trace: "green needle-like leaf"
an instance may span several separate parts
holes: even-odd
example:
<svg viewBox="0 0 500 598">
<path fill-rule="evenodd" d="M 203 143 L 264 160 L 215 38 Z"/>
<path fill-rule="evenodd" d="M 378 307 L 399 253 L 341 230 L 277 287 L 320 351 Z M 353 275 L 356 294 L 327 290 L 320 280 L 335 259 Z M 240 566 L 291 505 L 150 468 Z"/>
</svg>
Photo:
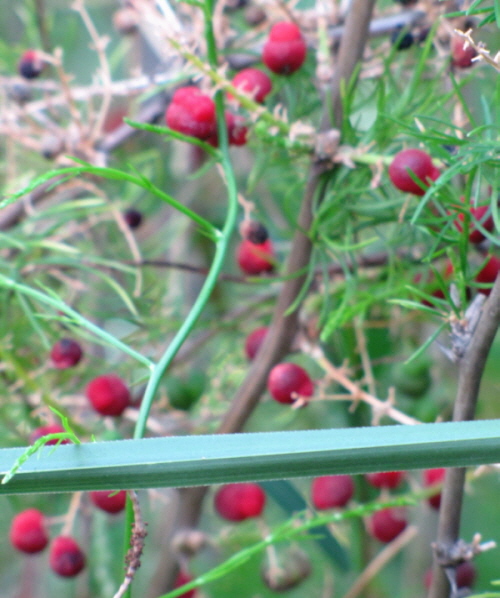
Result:
<svg viewBox="0 0 500 598">
<path fill-rule="evenodd" d="M 426 424 L 411 426 L 396 425 L 365 428 L 179 437 L 168 437 L 59 446 L 55 451 L 42 450 L 26 461 L 9 482 L 0 486 L 1 494 L 57 492 L 114 488 L 127 488 L 181 487 L 242 481 L 281 479 L 332 474 L 458 466 L 470 466 L 500 461 L 500 420 L 482 421 Z M 5 475 L 26 449 L 0 450 L 0 474 Z"/>
</svg>

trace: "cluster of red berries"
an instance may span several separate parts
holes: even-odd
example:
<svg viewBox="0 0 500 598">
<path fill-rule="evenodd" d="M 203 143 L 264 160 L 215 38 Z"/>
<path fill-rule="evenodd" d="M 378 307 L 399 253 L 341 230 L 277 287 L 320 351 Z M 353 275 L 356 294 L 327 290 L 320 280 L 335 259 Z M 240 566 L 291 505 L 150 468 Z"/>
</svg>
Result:
<svg viewBox="0 0 500 598">
<path fill-rule="evenodd" d="M 171 129 L 207 142 L 215 146 L 218 146 L 216 114 L 215 105 L 212 98 L 194 86 L 185 86 L 176 90 L 165 114 L 166 123 Z M 262 61 L 273 72 L 282 75 L 288 75 L 296 71 L 304 62 L 307 49 L 300 30 L 295 24 L 287 22 L 279 22 L 272 27 L 267 41 L 263 48 Z M 232 79 L 232 85 L 240 92 L 248 95 L 261 104 L 272 90 L 272 83 L 267 74 L 257 68 L 245 68 Z M 245 145 L 247 138 L 247 131 L 244 118 L 231 112 L 225 114 L 229 143 L 233 145 Z M 229 99 L 233 99 L 229 94 Z"/>
<path fill-rule="evenodd" d="M 412 148 L 403 150 L 395 155 L 389 167 L 389 177 L 393 185 L 399 190 L 420 196 L 424 195 L 429 187 L 440 175 L 439 169 L 433 164 L 432 157 L 422 150 Z M 492 233 L 495 229 L 495 224 L 489 206 L 485 205 L 477 206 L 469 206 L 466 211 L 460 204 L 460 211 L 454 220 L 454 225 L 460 233 L 464 228 L 466 218 L 468 222 L 468 239 L 471 244 L 480 245 L 487 239 L 485 233 Z M 500 259 L 493 255 L 489 255 L 475 278 L 476 284 L 489 286 L 479 286 L 479 292 L 488 295 L 491 291 L 491 286 L 500 271 Z M 453 269 L 452 265 L 448 264 L 445 275 L 451 276 Z M 433 294 L 442 298 L 442 291 L 438 290 Z"/>
<path fill-rule="evenodd" d="M 331 475 L 314 478 L 311 485 L 311 500 L 315 509 L 321 510 L 345 507 L 353 497 L 355 488 L 352 476 L 346 475 Z M 371 515 L 367 521 L 367 529 L 371 536 L 382 542 L 387 543 L 395 539 L 407 526 L 406 508 L 402 507 L 391 507 L 377 511 Z M 406 471 L 391 471 L 365 474 L 366 481 L 375 488 L 386 491 L 399 487 L 406 478 Z M 423 485 L 427 488 L 435 485 L 442 484 L 445 470 L 441 468 L 423 471 Z M 429 497 L 428 502 L 433 508 L 439 509 L 441 494 L 437 489 L 436 493 Z"/>
<path fill-rule="evenodd" d="M 34 508 L 29 508 L 17 514 L 11 522 L 9 536 L 11 544 L 18 550 L 26 554 L 34 554 L 42 552 L 50 543 L 49 562 L 50 568 L 58 575 L 64 577 L 73 577 L 77 575 L 84 569 L 86 561 L 85 555 L 78 543 L 73 537 L 66 535 L 60 535 L 50 540 L 47 528 L 46 518 L 42 512 Z M 126 491 L 113 492 L 109 491 L 95 491 L 90 493 L 90 499 L 95 506 L 108 513 L 114 514 L 124 510 L 126 497 Z"/>
</svg>

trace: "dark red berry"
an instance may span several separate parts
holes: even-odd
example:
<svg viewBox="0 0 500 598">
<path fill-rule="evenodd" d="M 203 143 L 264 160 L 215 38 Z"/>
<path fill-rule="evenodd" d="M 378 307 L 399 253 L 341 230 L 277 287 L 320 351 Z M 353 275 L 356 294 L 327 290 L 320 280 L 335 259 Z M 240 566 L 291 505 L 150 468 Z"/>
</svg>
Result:
<svg viewBox="0 0 500 598">
<path fill-rule="evenodd" d="M 439 173 L 433 165 L 431 156 L 425 152 L 418 149 L 406 149 L 396 154 L 393 159 L 389 168 L 389 177 L 394 186 L 400 190 L 418 195 L 424 195 L 428 186 L 430 180 Z M 410 170 L 421 183 L 417 183 L 410 175 Z"/>
<path fill-rule="evenodd" d="M 423 481 L 424 487 L 427 487 L 442 483 L 444 481 L 445 473 L 445 468 L 435 468 L 423 471 Z M 437 490 L 436 494 L 435 494 L 427 499 L 429 505 L 436 509 L 439 509 L 441 501 L 441 492 Z"/>
<path fill-rule="evenodd" d="M 97 376 L 87 385 L 86 394 L 94 409 L 102 415 L 113 416 L 120 416 L 129 405 L 131 401 L 130 393 L 128 388 L 121 378 L 113 374 Z"/>
<path fill-rule="evenodd" d="M 250 241 L 255 244 L 261 244 L 265 242 L 269 237 L 268 231 L 266 227 L 261 223 L 257 221 L 253 220 L 244 220 L 240 226 L 240 233 L 242 237 Z"/>
<path fill-rule="evenodd" d="M 175 580 L 173 588 L 175 589 L 179 588 L 188 583 L 192 581 L 192 578 L 189 573 L 181 569 L 178 574 Z M 196 589 L 191 589 L 178 596 L 178 598 L 194 598 L 196 595 Z"/>
<path fill-rule="evenodd" d="M 262 512 L 265 506 L 266 498 L 264 490 L 258 484 L 252 483 L 236 483 L 225 485 L 218 489 L 214 498 L 214 507 L 218 514 L 225 519 L 235 522 L 239 522 L 249 518 L 258 517 Z"/>
<path fill-rule="evenodd" d="M 245 119 L 241 116 L 235 115 L 229 112 L 226 112 L 225 115 L 228 134 L 228 140 L 230 145 L 243 146 L 247 141 L 247 136 L 248 130 L 246 126 L 244 126 Z"/>
<path fill-rule="evenodd" d="M 350 500 L 354 493 L 354 483 L 351 476 L 342 474 L 343 475 L 334 475 L 318 477 L 312 481 L 311 490 L 311 497 L 314 507 L 319 510 L 344 507 Z"/>
<path fill-rule="evenodd" d="M 476 50 L 468 44 L 466 40 L 458 36 L 454 36 L 451 41 L 451 62 L 454 67 L 463 68 L 469 68 L 474 64 L 473 60 L 477 55 Z"/>
<path fill-rule="evenodd" d="M 472 562 L 468 561 L 464 561 L 456 567 L 455 572 L 457 588 L 471 588 L 474 584 L 476 576 L 476 570 Z M 429 589 L 432 583 L 432 567 L 426 571 L 424 578 L 424 584 L 427 590 Z"/>
<path fill-rule="evenodd" d="M 32 431 L 30 435 L 29 440 L 30 444 L 34 444 L 38 439 L 49 434 L 62 433 L 66 431 L 61 425 L 55 424 L 50 424 L 52 425 L 41 426 Z M 59 441 L 56 439 L 46 441 L 46 445 L 56 445 Z M 59 442 L 60 444 L 67 444 L 71 442 L 69 439 L 65 439 Z"/>
<path fill-rule="evenodd" d="M 481 206 L 475 207 L 471 206 L 469 210 L 470 215 L 469 234 L 469 242 L 476 244 L 483 242 L 486 238 L 482 231 L 478 229 L 476 223 L 479 222 L 484 229 L 489 232 L 492 232 L 495 228 L 493 216 L 489 212 L 489 206 Z M 465 215 L 462 211 L 458 216 L 454 223 L 459 232 L 463 230 L 463 223 L 465 219 Z M 463 196 L 460 200 L 464 201 Z"/>
<path fill-rule="evenodd" d="M 128 226 L 132 229 L 136 229 L 141 225 L 143 217 L 141 212 L 133 208 L 129 208 L 129 209 L 125 211 L 123 215 L 124 219 Z"/>
<path fill-rule="evenodd" d="M 495 256 L 491 255 L 485 264 L 475 277 L 475 282 L 482 284 L 491 284 L 495 282 L 497 276 L 500 271 L 500 259 Z M 479 288 L 478 291 L 488 296 L 491 292 L 491 288 Z"/>
<path fill-rule="evenodd" d="M 76 366 L 81 360 L 83 353 L 82 349 L 79 343 L 69 338 L 62 338 L 53 345 L 50 356 L 54 367 L 58 369 L 67 369 Z"/>
<path fill-rule="evenodd" d="M 406 511 L 403 507 L 391 507 L 376 512 L 369 518 L 367 526 L 370 535 L 382 542 L 387 543 L 395 539 L 407 526 Z"/>
<path fill-rule="evenodd" d="M 12 521 L 9 535 L 12 545 L 21 552 L 32 554 L 42 551 L 48 543 L 49 539 L 45 526 L 43 513 L 36 509 L 30 508 L 16 515 Z"/>
<path fill-rule="evenodd" d="M 127 492 L 123 490 L 118 492 L 116 492 L 109 490 L 102 491 L 90 491 L 90 498 L 93 504 L 100 509 L 109 513 L 113 514 L 121 512 L 125 508 Z"/>
<path fill-rule="evenodd" d="M 253 243 L 247 239 L 243 239 L 237 249 L 237 262 L 240 268 L 245 274 L 252 275 L 257 275 L 266 272 L 271 272 L 274 268 L 274 254 L 272 242 L 269 238 L 264 243 L 258 244 Z"/>
<path fill-rule="evenodd" d="M 369 473 L 364 475 L 369 484 L 377 488 L 382 488 L 393 489 L 400 485 L 404 478 L 407 472 L 401 471 L 393 471 L 389 472 Z"/>
<path fill-rule="evenodd" d="M 37 50 L 29 49 L 23 53 L 18 63 L 18 71 L 20 75 L 26 79 L 33 79 L 38 77 L 44 69 L 46 64 Z"/>
<path fill-rule="evenodd" d="M 256 329 L 251 333 L 247 336 L 244 347 L 246 356 L 249 361 L 253 360 L 258 352 L 262 344 L 269 329 L 268 327 L 261 327 Z"/>
<path fill-rule="evenodd" d="M 57 536 L 51 543 L 49 559 L 49 564 L 52 570 L 57 574 L 63 577 L 71 577 L 75 576 L 82 571 L 85 566 L 85 556 L 78 544 L 72 537 L 66 536 Z"/>
<path fill-rule="evenodd" d="M 271 395 L 276 401 L 289 404 L 294 402 L 299 396 L 307 398 L 313 395 L 314 389 L 314 385 L 308 373 L 301 367 L 293 363 L 286 362 L 274 366 L 269 375 L 267 382 L 267 387 Z"/>
<path fill-rule="evenodd" d="M 256 102 L 260 103 L 264 102 L 265 98 L 272 91 L 272 83 L 267 74 L 260 70 L 255 68 L 246 68 L 236 74 L 232 81 L 232 85 L 238 90 L 251 96 Z"/>
<path fill-rule="evenodd" d="M 212 99 L 208 96 L 202 93 L 197 87 L 191 86 L 178 88 L 174 94 L 171 102 L 167 109 L 165 117 L 167 125 L 172 129 L 181 133 L 195 137 L 202 140 L 206 140 L 212 137 L 216 134 L 216 120 L 215 105 Z"/>
<path fill-rule="evenodd" d="M 391 37 L 391 42 L 397 50 L 404 50 L 410 48 L 414 42 L 414 38 L 412 33 L 400 25 L 392 32 Z"/>
<path fill-rule="evenodd" d="M 299 27 L 293 23 L 289 22 L 278 22 L 270 30 L 269 37 L 264 46 L 262 55 L 262 59 L 265 65 L 272 71 L 277 74 L 284 75 L 289 75 L 299 69 L 305 61 L 307 48 Z"/>
</svg>

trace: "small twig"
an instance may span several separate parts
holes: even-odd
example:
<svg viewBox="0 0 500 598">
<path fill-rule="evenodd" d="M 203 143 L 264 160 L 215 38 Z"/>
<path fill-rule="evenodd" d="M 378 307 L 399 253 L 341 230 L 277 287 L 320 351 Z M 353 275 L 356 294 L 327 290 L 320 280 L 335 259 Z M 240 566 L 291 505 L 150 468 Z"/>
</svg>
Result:
<svg viewBox="0 0 500 598">
<path fill-rule="evenodd" d="M 409 416 L 392 406 L 390 399 L 383 401 L 363 390 L 346 375 L 343 369 L 336 368 L 325 356 L 320 347 L 316 346 L 309 350 L 316 362 L 322 367 L 329 379 L 336 382 L 348 390 L 350 394 L 350 400 L 354 402 L 359 401 L 364 402 L 372 407 L 374 414 L 374 418 L 377 419 L 384 415 L 402 424 L 411 425 L 415 425 L 421 423 L 416 419 Z"/>
<path fill-rule="evenodd" d="M 398 554 L 418 533 L 418 528 L 412 525 L 408 527 L 400 534 L 387 546 L 369 563 L 355 582 L 343 598 L 356 598 L 364 589 L 374 576 L 378 574 L 380 570 Z"/>
<path fill-rule="evenodd" d="M 146 525 L 143 521 L 137 494 L 134 490 L 129 490 L 128 495 L 132 503 L 134 515 L 134 520 L 131 539 L 131 546 L 125 558 L 127 567 L 125 577 L 123 582 L 113 598 L 121 598 L 125 593 L 129 587 L 135 575 L 141 564 L 141 558 L 144 546 L 144 540 L 147 535 Z"/>
</svg>

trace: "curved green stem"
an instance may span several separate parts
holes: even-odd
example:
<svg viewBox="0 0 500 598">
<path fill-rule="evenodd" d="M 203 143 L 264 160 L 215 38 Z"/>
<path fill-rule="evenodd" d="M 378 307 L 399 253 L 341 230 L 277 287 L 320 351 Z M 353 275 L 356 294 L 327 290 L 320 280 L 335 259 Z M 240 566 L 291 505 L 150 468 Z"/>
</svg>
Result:
<svg viewBox="0 0 500 598">
<path fill-rule="evenodd" d="M 228 206 L 225 223 L 221 232 L 216 229 L 216 249 L 214 258 L 203 286 L 187 317 L 167 349 L 153 370 L 144 394 L 133 438 L 142 438 L 146 428 L 146 424 L 154 397 L 162 377 L 191 331 L 206 305 L 218 279 L 227 251 L 232 233 L 235 227 L 238 207 L 236 182 L 229 154 L 224 112 L 224 102 L 222 92 L 218 91 L 215 97 L 217 116 L 221 165 L 224 173 L 224 180 L 228 194 Z M 211 22 L 211 3 L 206 3 L 205 8 L 205 31 L 207 42 L 209 64 L 214 67 L 217 63 L 217 50 Z"/>
</svg>

